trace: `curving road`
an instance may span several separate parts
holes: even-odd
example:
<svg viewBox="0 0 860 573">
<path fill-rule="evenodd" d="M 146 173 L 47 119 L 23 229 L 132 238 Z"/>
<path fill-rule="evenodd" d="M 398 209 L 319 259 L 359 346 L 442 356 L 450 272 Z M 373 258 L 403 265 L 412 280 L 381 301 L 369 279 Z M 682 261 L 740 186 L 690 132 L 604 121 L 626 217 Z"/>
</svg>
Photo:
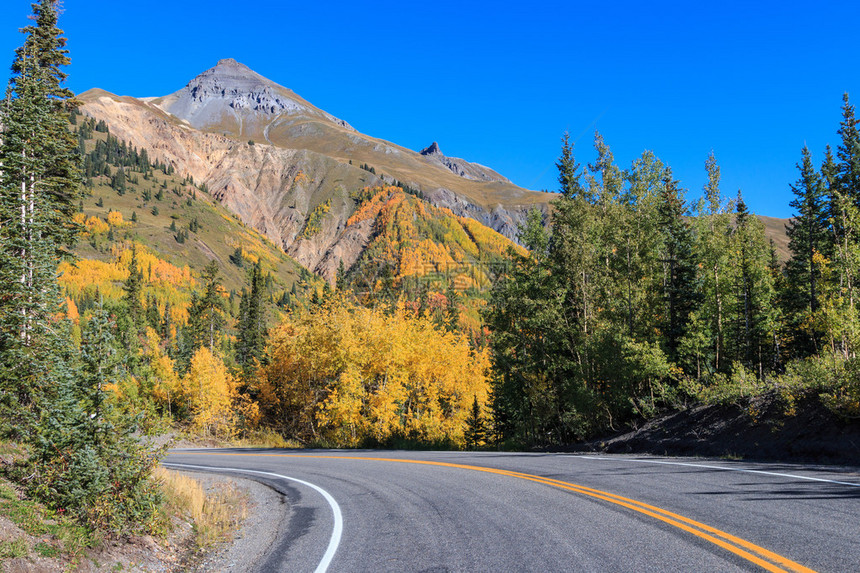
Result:
<svg viewBox="0 0 860 573">
<path fill-rule="evenodd" d="M 679 571 L 860 571 L 860 469 L 645 457 L 477 452 L 234 450 L 173 450 L 163 465 L 243 474 L 273 486 L 289 498 L 290 516 L 279 541 L 259 565 L 259 571 L 610 571 L 614 572 Z"/>
</svg>

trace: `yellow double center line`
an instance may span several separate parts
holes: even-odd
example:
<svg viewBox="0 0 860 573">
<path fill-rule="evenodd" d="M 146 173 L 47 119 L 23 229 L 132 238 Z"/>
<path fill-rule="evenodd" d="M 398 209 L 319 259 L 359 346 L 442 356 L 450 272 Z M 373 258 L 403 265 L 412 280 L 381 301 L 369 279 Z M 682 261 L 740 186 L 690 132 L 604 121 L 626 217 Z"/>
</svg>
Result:
<svg viewBox="0 0 860 573">
<path fill-rule="evenodd" d="M 718 546 L 771 572 L 791 572 L 816 573 L 812 570 L 780 555 L 747 541 L 715 528 L 655 506 L 603 491 L 571 483 L 530 474 L 500 469 L 444 462 L 409 460 L 376 457 L 285 454 L 182 452 L 184 454 L 231 456 L 254 456 L 323 459 L 377 461 L 447 467 L 508 476 L 560 488 L 627 508 L 673 526 Z"/>
</svg>

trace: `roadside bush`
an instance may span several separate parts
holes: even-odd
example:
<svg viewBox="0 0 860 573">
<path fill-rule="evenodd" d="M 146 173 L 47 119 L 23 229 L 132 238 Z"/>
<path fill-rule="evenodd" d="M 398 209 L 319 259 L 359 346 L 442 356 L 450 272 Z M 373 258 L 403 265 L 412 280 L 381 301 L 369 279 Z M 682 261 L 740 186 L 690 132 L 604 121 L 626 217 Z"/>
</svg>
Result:
<svg viewBox="0 0 860 573">
<path fill-rule="evenodd" d="M 86 526 L 110 536 L 152 531 L 158 527 L 161 496 L 151 475 L 162 452 L 148 450 L 135 438 L 136 420 L 125 417 L 114 408 L 104 388 L 114 382 L 118 363 L 113 332 L 114 325 L 104 309 L 98 307 L 83 329 L 81 347 L 81 363 L 68 366 L 59 377 L 56 395 L 43 408 L 32 453 L 28 461 L 18 467 L 18 477 L 32 497 L 42 501 L 52 510 L 72 516 Z"/>
<path fill-rule="evenodd" d="M 779 378 L 780 393 L 791 395 L 805 391 L 816 391 L 827 408 L 843 418 L 860 418 L 860 359 L 856 358 L 846 359 L 840 355 L 832 354 L 795 361 L 789 365 L 785 374 Z"/>
</svg>

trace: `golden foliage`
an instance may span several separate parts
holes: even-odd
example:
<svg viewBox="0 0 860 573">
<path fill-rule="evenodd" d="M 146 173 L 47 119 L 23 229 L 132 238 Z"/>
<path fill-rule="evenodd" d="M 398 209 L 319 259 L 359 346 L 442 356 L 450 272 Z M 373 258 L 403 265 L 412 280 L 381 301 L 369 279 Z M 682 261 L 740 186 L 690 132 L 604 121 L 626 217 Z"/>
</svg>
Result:
<svg viewBox="0 0 860 573">
<path fill-rule="evenodd" d="M 453 276 L 457 281 L 457 289 L 481 288 L 489 284 L 489 278 L 476 262 L 487 263 L 502 260 L 511 246 L 525 256 L 526 251 L 498 233 L 470 218 L 455 216 L 449 209 L 435 207 L 403 191 L 398 187 L 365 187 L 351 197 L 360 204 L 347 223 L 348 227 L 369 220 L 373 220 L 373 238 L 367 250 L 370 259 L 386 261 L 389 267 L 395 269 L 395 280 L 400 281 L 408 277 L 420 277 L 432 274 L 444 274 L 447 282 Z"/>
<path fill-rule="evenodd" d="M 299 312 L 289 317 L 272 334 L 269 351 L 269 364 L 260 371 L 260 402 L 268 422 L 282 424 L 284 430 L 302 440 L 321 439 L 338 446 L 356 446 L 369 441 L 383 443 L 399 437 L 428 442 L 462 444 L 468 414 L 474 397 L 482 404 L 486 403 L 488 390 L 486 375 L 489 364 L 487 352 L 473 352 L 464 337 L 439 330 L 429 318 L 410 313 L 401 305 L 392 314 L 333 301 L 323 307 Z"/>
<path fill-rule="evenodd" d="M 80 317 L 79 311 L 77 306 L 73 300 L 67 296 L 65 300 L 66 309 L 65 317 L 78 325 Z"/>
<path fill-rule="evenodd" d="M 177 408 L 177 402 L 181 402 L 183 398 L 183 388 L 175 370 L 175 363 L 162 349 L 159 335 L 150 326 L 146 332 L 146 343 L 144 347 L 144 356 L 149 364 L 149 384 L 152 397 L 168 414 L 173 415 Z"/>
<path fill-rule="evenodd" d="M 74 262 L 62 261 L 58 268 L 59 277 L 58 281 L 68 297 L 77 298 L 84 294 L 94 295 L 97 290 L 102 296 L 108 299 L 119 300 L 123 295 L 122 284 L 128 277 L 131 254 L 130 245 L 115 245 L 112 249 L 113 261 L 107 262 L 91 259 L 81 259 Z M 190 299 L 190 292 L 195 288 L 196 283 L 188 266 L 178 267 L 160 258 L 141 244 L 136 244 L 139 271 L 143 273 L 144 293 L 154 295 L 161 313 L 168 301 L 171 305 L 171 318 L 178 323 L 187 319 L 187 309 Z"/>
<path fill-rule="evenodd" d="M 127 224 L 124 222 L 122 213 L 118 211 L 109 211 L 107 217 L 107 221 L 108 225 L 115 227 L 122 227 Z"/>
<path fill-rule="evenodd" d="M 317 205 L 312 211 L 309 216 L 304 229 L 301 234 L 301 238 L 309 238 L 315 235 L 321 231 L 321 224 L 324 217 L 331 210 L 331 199 L 327 199 L 326 201 Z"/>
<path fill-rule="evenodd" d="M 182 381 L 182 395 L 187 404 L 192 425 L 199 434 L 223 437 L 231 437 L 235 429 L 231 406 L 236 396 L 236 386 L 233 378 L 220 358 L 204 346 L 198 349 L 192 358 L 188 372 Z"/>
<path fill-rule="evenodd" d="M 97 235 L 109 232 L 109 225 L 98 217 L 90 216 L 85 221 L 83 224 L 86 230 L 84 235 Z"/>
<path fill-rule="evenodd" d="M 399 187 L 388 186 L 374 188 L 364 187 L 358 197 L 361 202 L 359 207 L 347 221 L 347 227 L 365 220 L 376 218 L 388 199 L 397 192 L 403 192 Z"/>
</svg>

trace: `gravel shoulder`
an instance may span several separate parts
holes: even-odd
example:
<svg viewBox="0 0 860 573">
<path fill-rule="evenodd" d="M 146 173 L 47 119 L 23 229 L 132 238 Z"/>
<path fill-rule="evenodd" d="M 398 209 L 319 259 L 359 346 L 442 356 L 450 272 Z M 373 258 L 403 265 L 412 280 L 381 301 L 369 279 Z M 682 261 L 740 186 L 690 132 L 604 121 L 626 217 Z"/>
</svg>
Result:
<svg viewBox="0 0 860 573">
<path fill-rule="evenodd" d="M 192 472 L 182 471 L 181 473 L 197 480 L 207 492 L 214 490 L 219 484 L 231 483 L 248 495 L 248 516 L 240 527 L 234 534 L 232 541 L 213 548 L 202 555 L 196 556 L 191 563 L 186 564 L 185 570 L 196 572 L 220 572 L 243 573 L 255 571 L 255 567 L 262 561 L 288 521 L 289 507 L 283 496 L 271 488 L 253 480 L 200 472 Z"/>
</svg>

